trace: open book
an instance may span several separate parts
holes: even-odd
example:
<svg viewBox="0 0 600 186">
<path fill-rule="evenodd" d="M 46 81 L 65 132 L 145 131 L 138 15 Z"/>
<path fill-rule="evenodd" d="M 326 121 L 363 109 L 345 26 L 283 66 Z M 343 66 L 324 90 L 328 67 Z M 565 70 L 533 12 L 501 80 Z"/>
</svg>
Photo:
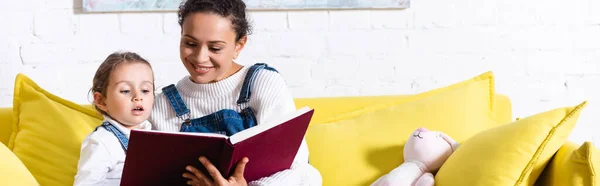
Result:
<svg viewBox="0 0 600 186">
<path fill-rule="evenodd" d="M 295 112 L 279 116 L 251 128 L 239 132 L 229 137 L 224 135 L 211 133 L 168 132 L 160 131 L 132 130 L 130 136 L 126 158 L 122 176 L 121 185 L 186 185 L 187 179 L 182 177 L 187 165 L 192 165 L 204 172 L 208 176 L 206 170 L 198 160 L 199 156 L 206 156 L 219 170 L 224 178 L 228 178 L 235 170 L 237 163 L 244 157 L 248 157 L 250 161 L 246 165 L 243 177 L 249 182 L 271 175 L 282 170 L 289 169 L 299 149 L 313 114 L 314 110 L 307 107 L 303 107 Z"/>
</svg>

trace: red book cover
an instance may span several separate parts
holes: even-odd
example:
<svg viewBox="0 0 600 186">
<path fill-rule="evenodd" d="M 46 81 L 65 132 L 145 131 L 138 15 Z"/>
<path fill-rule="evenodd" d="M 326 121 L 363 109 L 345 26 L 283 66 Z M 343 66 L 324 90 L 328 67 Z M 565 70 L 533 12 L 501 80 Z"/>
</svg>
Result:
<svg viewBox="0 0 600 186">
<path fill-rule="evenodd" d="M 121 185 L 186 185 L 187 179 L 182 177 L 187 165 L 192 165 L 209 175 L 198 160 L 199 156 L 206 156 L 219 170 L 226 179 L 233 173 L 238 161 L 247 156 L 250 160 L 246 165 L 243 177 L 249 182 L 271 175 L 282 170 L 289 169 L 297 153 L 315 110 L 305 107 L 292 113 L 276 118 L 264 123 L 237 133 L 229 137 L 219 134 L 170 132 L 154 131 L 132 130 L 130 136 L 129 144 L 122 177 Z"/>
</svg>

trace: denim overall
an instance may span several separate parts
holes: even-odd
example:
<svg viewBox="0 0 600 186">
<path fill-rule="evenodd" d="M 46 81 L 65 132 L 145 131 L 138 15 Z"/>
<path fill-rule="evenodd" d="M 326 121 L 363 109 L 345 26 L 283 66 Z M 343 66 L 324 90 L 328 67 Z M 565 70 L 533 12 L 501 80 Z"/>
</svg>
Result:
<svg viewBox="0 0 600 186">
<path fill-rule="evenodd" d="M 167 97 L 177 116 L 183 121 L 179 132 L 190 132 L 213 133 L 223 134 L 229 136 L 246 129 L 256 126 L 257 122 L 254 110 L 249 107 L 242 109 L 240 113 L 231 109 L 223 109 L 211 114 L 198 118 L 191 118 L 190 111 L 186 106 L 174 84 L 172 84 L 163 88 L 163 92 Z M 276 72 L 278 71 L 262 63 L 258 63 L 250 67 L 244 79 L 239 97 L 236 103 L 240 109 L 242 104 L 246 103 L 250 100 L 252 83 L 253 84 L 259 71 L 260 70 L 264 69 Z"/>
<path fill-rule="evenodd" d="M 126 154 L 127 150 L 128 144 L 128 139 L 125 135 L 124 133 L 123 133 L 115 127 L 115 126 L 108 122 L 103 122 L 101 126 L 96 127 L 95 132 L 98 128 L 98 127 L 102 127 L 106 129 L 108 131 L 112 133 L 116 136 Z"/>
</svg>

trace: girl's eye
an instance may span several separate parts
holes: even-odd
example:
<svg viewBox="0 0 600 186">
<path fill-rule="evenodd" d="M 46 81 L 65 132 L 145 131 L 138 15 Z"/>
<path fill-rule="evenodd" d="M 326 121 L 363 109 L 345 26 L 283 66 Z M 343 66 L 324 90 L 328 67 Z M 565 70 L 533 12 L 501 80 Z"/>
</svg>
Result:
<svg viewBox="0 0 600 186">
<path fill-rule="evenodd" d="M 129 90 L 121 90 L 120 93 L 126 94 L 130 92 Z"/>
<path fill-rule="evenodd" d="M 148 90 L 142 90 L 143 93 L 150 93 L 150 91 Z"/>
</svg>

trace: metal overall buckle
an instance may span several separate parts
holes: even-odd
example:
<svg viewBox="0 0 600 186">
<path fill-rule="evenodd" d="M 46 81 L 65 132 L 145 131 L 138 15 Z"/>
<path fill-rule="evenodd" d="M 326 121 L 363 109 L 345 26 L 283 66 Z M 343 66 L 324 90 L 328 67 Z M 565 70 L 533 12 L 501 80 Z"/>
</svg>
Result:
<svg viewBox="0 0 600 186">
<path fill-rule="evenodd" d="M 181 120 L 185 121 L 183 123 L 187 125 L 190 125 L 191 121 L 191 115 L 188 113 L 185 114 L 180 116 L 178 116 Z"/>
</svg>

